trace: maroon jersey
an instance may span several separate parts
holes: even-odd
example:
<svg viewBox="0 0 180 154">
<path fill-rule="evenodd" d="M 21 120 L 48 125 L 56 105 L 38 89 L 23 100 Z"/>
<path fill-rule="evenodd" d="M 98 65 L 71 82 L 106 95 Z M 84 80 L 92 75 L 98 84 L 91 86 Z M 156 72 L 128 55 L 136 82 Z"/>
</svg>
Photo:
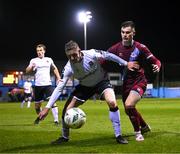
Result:
<svg viewBox="0 0 180 154">
<path fill-rule="evenodd" d="M 133 45 L 128 47 L 123 46 L 121 42 L 118 43 L 109 48 L 108 51 L 115 54 L 116 55 L 127 61 L 136 61 L 139 63 L 140 67 L 140 69 L 133 71 L 129 71 L 131 70 L 124 69 L 123 78 L 123 100 L 124 102 L 129 94 L 130 90 L 134 90 L 136 91 L 142 96 L 145 91 L 147 83 L 147 82 L 144 71 L 145 68 L 144 68 L 147 63 L 151 64 L 155 64 L 159 66 L 159 68 L 161 64 L 160 62 L 150 51 L 146 46 L 138 42 L 134 41 Z"/>
</svg>

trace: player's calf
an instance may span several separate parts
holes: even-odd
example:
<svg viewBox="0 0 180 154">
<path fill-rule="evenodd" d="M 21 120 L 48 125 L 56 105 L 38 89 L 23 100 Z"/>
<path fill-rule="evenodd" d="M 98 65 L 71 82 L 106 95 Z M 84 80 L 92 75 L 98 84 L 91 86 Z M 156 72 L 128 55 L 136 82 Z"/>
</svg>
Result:
<svg viewBox="0 0 180 154">
<path fill-rule="evenodd" d="M 151 131 L 151 127 L 148 125 L 144 126 L 146 127 L 141 127 L 141 133 L 144 134 Z"/>
</svg>

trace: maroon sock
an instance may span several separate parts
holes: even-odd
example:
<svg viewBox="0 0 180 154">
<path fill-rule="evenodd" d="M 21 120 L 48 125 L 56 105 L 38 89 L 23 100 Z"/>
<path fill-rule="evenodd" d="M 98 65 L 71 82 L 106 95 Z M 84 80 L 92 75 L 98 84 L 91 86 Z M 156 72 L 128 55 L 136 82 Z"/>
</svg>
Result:
<svg viewBox="0 0 180 154">
<path fill-rule="evenodd" d="M 126 108 L 126 113 L 127 113 L 132 124 L 134 128 L 134 131 L 140 131 L 140 123 L 138 114 L 137 110 L 133 107 L 129 107 L 131 108 Z"/>
<path fill-rule="evenodd" d="M 138 115 L 138 117 L 141 127 L 145 127 L 147 124 L 144 120 L 141 115 L 137 110 L 136 108 L 136 111 Z"/>
</svg>

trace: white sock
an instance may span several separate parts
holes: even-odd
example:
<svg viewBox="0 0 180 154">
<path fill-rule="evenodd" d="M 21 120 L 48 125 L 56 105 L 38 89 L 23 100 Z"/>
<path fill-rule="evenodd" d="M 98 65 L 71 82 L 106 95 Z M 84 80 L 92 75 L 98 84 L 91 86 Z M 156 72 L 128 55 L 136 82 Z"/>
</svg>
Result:
<svg viewBox="0 0 180 154">
<path fill-rule="evenodd" d="M 21 104 L 21 108 L 23 108 L 25 102 L 24 100 Z"/>
<path fill-rule="evenodd" d="M 58 118 L 58 107 L 54 107 L 52 108 L 52 112 L 54 119 L 54 121 L 59 121 Z"/>
<path fill-rule="evenodd" d="M 31 108 L 30 107 L 31 102 L 29 101 L 28 100 L 27 108 Z"/>
<path fill-rule="evenodd" d="M 119 110 L 115 111 L 116 112 L 109 111 L 109 117 L 112 123 L 114 130 L 115 136 L 118 137 L 118 136 L 123 134 L 121 133 L 120 120 L 120 114 Z"/>
</svg>

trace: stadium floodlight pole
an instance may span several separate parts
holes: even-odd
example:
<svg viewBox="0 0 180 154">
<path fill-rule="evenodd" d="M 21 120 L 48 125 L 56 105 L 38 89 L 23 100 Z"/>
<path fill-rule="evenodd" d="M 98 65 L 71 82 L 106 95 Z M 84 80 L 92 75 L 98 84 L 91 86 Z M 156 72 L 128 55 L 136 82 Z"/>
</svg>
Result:
<svg viewBox="0 0 180 154">
<path fill-rule="evenodd" d="M 87 24 L 90 20 L 92 17 L 91 13 L 92 12 L 88 11 L 83 12 L 85 11 L 81 12 L 78 14 L 79 21 L 84 24 L 84 50 L 88 49 L 87 48 Z"/>
</svg>

